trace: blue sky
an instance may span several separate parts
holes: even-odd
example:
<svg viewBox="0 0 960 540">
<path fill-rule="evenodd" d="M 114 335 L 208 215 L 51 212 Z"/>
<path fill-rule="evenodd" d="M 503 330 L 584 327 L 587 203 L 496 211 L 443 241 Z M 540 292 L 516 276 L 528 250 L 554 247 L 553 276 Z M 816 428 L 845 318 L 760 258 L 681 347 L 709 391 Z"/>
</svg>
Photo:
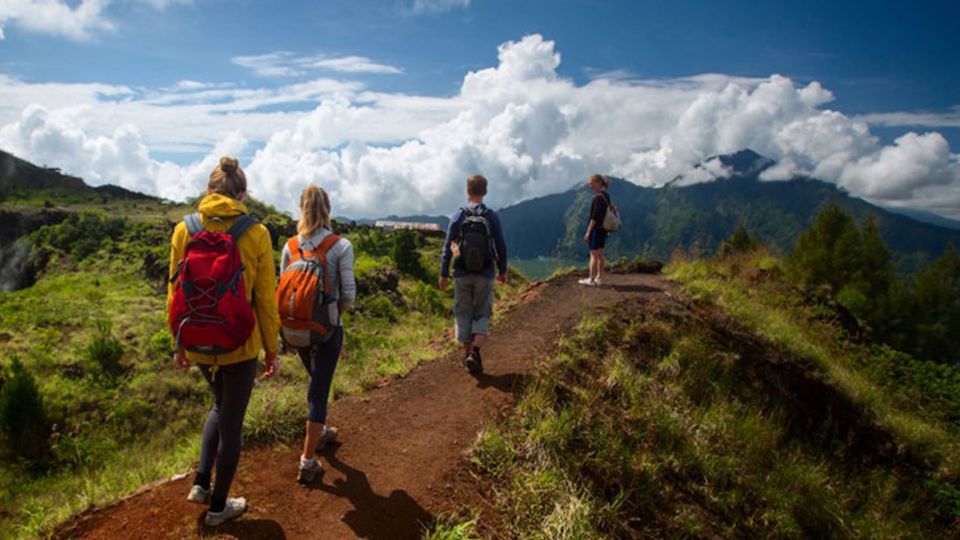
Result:
<svg viewBox="0 0 960 540">
<path fill-rule="evenodd" d="M 94 183 L 114 182 L 173 197 L 194 189 L 216 150 L 239 153 L 268 179 L 283 164 L 303 178 L 294 181 L 270 180 L 268 200 L 290 207 L 287 190 L 309 180 L 330 182 L 343 189 L 362 181 L 364 166 L 409 187 L 414 194 L 400 209 L 429 211 L 448 202 L 457 191 L 437 179 L 422 183 L 404 160 L 431 159 L 456 181 L 469 167 L 487 166 L 521 185 L 503 197 L 502 204 L 560 188 L 543 176 L 578 175 L 590 167 L 600 167 L 652 185 L 708 153 L 751 141 L 752 120 L 776 125 L 782 141 L 764 150 L 788 164 L 782 174 L 815 173 L 879 203 L 913 205 L 956 216 L 960 200 L 944 200 L 939 190 L 960 186 L 956 150 L 960 145 L 960 71 L 958 67 L 960 2 L 762 2 L 391 0 L 272 2 L 206 0 L 0 0 L 0 98 L 0 146 L 75 171 Z M 605 151 L 577 129 L 587 124 L 601 141 L 599 114 L 586 114 L 585 99 L 620 95 L 635 112 L 635 137 L 617 153 Z M 716 132 L 716 142 L 671 127 L 700 113 L 696 103 L 716 98 L 717 125 L 690 120 L 698 132 Z M 802 129 L 813 142 L 812 125 L 838 135 L 842 156 L 784 136 Z M 354 214 L 376 213 L 381 179 L 344 198 Z M 447 130 L 444 142 L 466 121 L 490 138 L 456 145 L 431 143 L 426 133 Z M 468 74 L 496 70 L 503 76 L 479 85 L 497 97 L 496 104 L 464 90 Z M 504 44 L 520 44 L 533 35 L 549 48 L 529 43 L 504 56 Z M 142 164 L 118 157 L 126 152 L 144 154 Z M 297 140 L 298 154 L 280 147 L 284 141 Z M 757 107 L 779 111 L 756 120 Z M 618 146 L 625 136 L 619 131 L 607 146 Z M 658 117 L 657 109 L 672 111 L 673 120 Z M 138 178 L 135 169 L 148 170 L 152 179 Z M 501 148 L 489 147 L 500 138 L 510 141 Z M 563 117 L 563 130 L 552 124 L 556 115 Z M 648 111 L 629 100 L 648 100 Z M 731 84 L 744 95 L 728 96 Z M 916 139 L 896 141 L 912 131 Z M 339 125 L 343 135 L 327 132 Z"/>
</svg>

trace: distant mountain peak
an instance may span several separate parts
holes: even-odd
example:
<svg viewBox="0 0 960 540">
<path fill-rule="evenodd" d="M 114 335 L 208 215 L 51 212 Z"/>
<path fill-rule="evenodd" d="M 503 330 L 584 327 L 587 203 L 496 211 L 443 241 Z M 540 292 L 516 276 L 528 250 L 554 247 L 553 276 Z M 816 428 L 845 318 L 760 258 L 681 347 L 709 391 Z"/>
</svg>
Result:
<svg viewBox="0 0 960 540">
<path fill-rule="evenodd" d="M 719 160 L 721 164 L 730 169 L 734 175 L 748 177 L 757 176 L 764 170 L 774 165 L 775 161 L 760 154 L 748 148 L 736 152 L 731 154 L 724 154 L 711 157 L 704 161 L 710 161 L 714 159 Z"/>
<path fill-rule="evenodd" d="M 722 154 L 710 156 L 694 166 L 694 170 L 698 169 L 712 174 L 716 167 L 708 167 L 707 164 L 718 160 L 722 166 L 729 170 L 729 176 L 756 180 L 764 170 L 774 165 L 775 161 L 748 148 L 729 154 Z M 685 175 L 681 174 L 676 176 L 662 186 L 665 187 L 674 187 L 678 185 L 684 185 Z"/>
</svg>

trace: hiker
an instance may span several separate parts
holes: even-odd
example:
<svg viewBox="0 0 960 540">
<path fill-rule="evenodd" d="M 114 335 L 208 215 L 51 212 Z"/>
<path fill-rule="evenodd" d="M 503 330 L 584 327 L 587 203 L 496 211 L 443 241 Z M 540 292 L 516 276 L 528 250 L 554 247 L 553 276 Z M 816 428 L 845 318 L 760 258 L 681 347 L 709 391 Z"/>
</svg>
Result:
<svg viewBox="0 0 960 540">
<path fill-rule="evenodd" d="M 213 394 L 214 402 L 204 425 L 198 469 L 187 500 L 210 505 L 203 522 L 208 526 L 215 526 L 241 515 L 247 507 L 243 497 L 227 497 L 239 461 L 243 420 L 256 376 L 258 355 L 261 348 L 266 352 L 264 378 L 278 374 L 279 322 L 275 298 L 275 272 L 272 242 L 269 231 L 251 216 L 243 202 L 247 194 L 247 179 L 235 158 L 223 157 L 210 175 L 206 194 L 199 203 L 199 213 L 188 216 L 176 226 L 172 238 L 168 299 L 171 327 L 178 340 L 174 360 L 179 367 L 188 368 L 191 362 L 198 365 Z M 211 490 L 211 474 L 216 463 L 216 480 Z"/>
<path fill-rule="evenodd" d="M 342 313 L 352 305 L 356 298 L 356 284 L 353 271 L 354 255 L 352 243 L 332 233 L 330 200 L 326 192 L 313 183 L 303 190 L 300 199 L 301 217 L 297 225 L 298 234 L 289 240 L 283 249 L 281 260 L 281 276 L 277 294 L 282 326 L 281 332 L 286 345 L 296 349 L 303 364 L 310 376 L 307 399 L 308 411 L 303 449 L 299 462 L 298 483 L 310 484 L 324 470 L 315 455 L 327 445 L 337 439 L 338 429 L 327 424 L 327 406 L 333 377 L 343 345 Z"/>
<path fill-rule="evenodd" d="M 482 204 L 487 191 L 487 179 L 479 174 L 467 178 L 467 192 L 468 204 L 460 209 L 452 216 L 442 251 L 439 286 L 443 290 L 448 286 L 451 261 L 454 269 L 454 285 L 456 336 L 464 351 L 463 366 L 472 375 L 483 374 L 481 348 L 488 333 L 492 311 L 495 271 L 497 279 L 501 284 L 505 283 L 507 268 L 507 251 L 500 222 L 496 213 Z"/>
<path fill-rule="evenodd" d="M 587 185 L 593 193 L 587 229 L 584 239 L 588 246 L 590 262 L 589 267 L 589 277 L 578 280 L 580 284 L 591 286 L 600 286 L 603 282 L 602 274 L 605 268 L 604 247 L 609 232 L 605 227 L 605 220 L 612 203 L 607 190 L 610 184 L 609 180 L 598 174 L 594 174 L 588 180 Z"/>
</svg>

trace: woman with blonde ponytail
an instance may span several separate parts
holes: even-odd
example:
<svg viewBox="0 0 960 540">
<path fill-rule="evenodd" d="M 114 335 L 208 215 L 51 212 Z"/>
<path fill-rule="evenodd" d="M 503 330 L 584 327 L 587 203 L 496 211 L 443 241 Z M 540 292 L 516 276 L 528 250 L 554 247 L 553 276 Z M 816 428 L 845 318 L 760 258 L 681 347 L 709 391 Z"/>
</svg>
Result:
<svg viewBox="0 0 960 540">
<path fill-rule="evenodd" d="M 315 455 L 325 446 L 336 439 L 339 430 L 326 424 L 327 407 L 332 380 L 343 344 L 342 313 L 356 300 L 356 286 L 353 269 L 354 257 L 353 248 L 349 240 L 337 236 L 332 232 L 330 200 L 326 192 L 315 184 L 310 184 L 303 191 L 300 198 L 300 218 L 297 229 L 299 233 L 284 246 L 281 261 L 281 291 L 284 283 L 283 272 L 300 259 L 314 258 L 319 262 L 326 258 L 326 264 L 322 271 L 329 279 L 331 286 L 331 296 L 324 298 L 323 319 L 333 330 L 318 340 L 315 336 L 297 344 L 287 343 L 296 349 L 310 377 L 307 399 L 308 403 L 308 416 L 303 451 L 300 457 L 298 482 L 309 485 L 323 469 Z"/>
</svg>

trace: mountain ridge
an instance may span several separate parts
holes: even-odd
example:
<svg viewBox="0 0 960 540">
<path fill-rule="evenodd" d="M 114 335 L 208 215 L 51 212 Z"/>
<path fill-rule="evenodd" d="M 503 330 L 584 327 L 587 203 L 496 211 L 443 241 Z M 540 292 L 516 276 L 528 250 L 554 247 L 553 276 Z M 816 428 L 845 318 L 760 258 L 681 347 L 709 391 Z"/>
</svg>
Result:
<svg viewBox="0 0 960 540">
<path fill-rule="evenodd" d="M 610 194 L 624 217 L 624 228 L 608 238 L 607 249 L 609 257 L 630 256 L 639 253 L 665 260 L 676 248 L 713 251 L 742 223 L 762 242 L 781 252 L 788 251 L 799 234 L 812 223 L 818 211 L 831 202 L 838 204 L 860 221 L 870 216 L 876 220 L 882 236 L 894 253 L 901 270 L 911 271 L 941 254 L 950 242 L 960 246 L 960 231 L 917 220 L 910 216 L 888 210 L 851 195 L 834 184 L 813 178 L 799 177 L 785 181 L 763 181 L 759 175 L 774 162 L 748 149 L 728 156 L 716 156 L 729 170 L 730 176 L 688 185 L 668 185 L 661 187 L 643 187 L 619 178 L 611 178 Z M 582 241 L 591 195 L 585 187 L 576 187 L 565 192 L 527 200 L 498 210 L 512 255 L 520 258 L 553 257 L 582 260 L 587 255 Z"/>
<path fill-rule="evenodd" d="M 28 199 L 43 197 L 58 199 L 67 198 L 73 202 L 81 200 L 115 199 L 160 201 L 159 198 L 110 184 L 98 186 L 90 186 L 82 178 L 62 173 L 60 169 L 56 168 L 38 166 L 0 149 L 0 201 Z"/>
</svg>

